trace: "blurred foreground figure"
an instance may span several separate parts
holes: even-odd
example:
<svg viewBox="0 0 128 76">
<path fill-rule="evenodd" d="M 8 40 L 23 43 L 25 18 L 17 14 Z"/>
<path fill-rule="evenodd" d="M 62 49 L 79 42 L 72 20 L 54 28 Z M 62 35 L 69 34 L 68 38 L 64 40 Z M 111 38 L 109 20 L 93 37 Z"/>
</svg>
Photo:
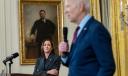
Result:
<svg viewBox="0 0 128 76">
<path fill-rule="evenodd" d="M 69 52 L 68 48 L 69 49 L 68 43 L 64 42 L 61 42 L 59 45 L 59 50 L 62 54 L 61 59 L 64 65 L 68 67 L 69 67 L 69 72 L 68 76 L 113 76 L 113 75 L 115 71 L 115 64 L 112 52 L 111 38 L 109 33 L 105 27 L 104 27 L 102 23 L 99 22 L 91 16 L 89 14 L 90 8 L 89 1 L 91 0 L 64 0 L 65 4 L 64 3 L 65 10 L 65 14 L 71 22 L 75 23 L 78 25 L 75 32 L 74 33 L 72 43 L 70 50 Z"/>
</svg>

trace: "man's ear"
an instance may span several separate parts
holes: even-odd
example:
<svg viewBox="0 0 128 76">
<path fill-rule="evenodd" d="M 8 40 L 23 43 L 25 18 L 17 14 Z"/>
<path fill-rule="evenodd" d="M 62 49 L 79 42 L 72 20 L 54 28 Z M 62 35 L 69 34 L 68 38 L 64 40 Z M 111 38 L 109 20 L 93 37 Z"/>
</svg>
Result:
<svg viewBox="0 0 128 76">
<path fill-rule="evenodd" d="M 81 3 L 80 6 L 80 10 L 81 12 L 85 11 L 85 7 L 84 3 Z"/>
</svg>

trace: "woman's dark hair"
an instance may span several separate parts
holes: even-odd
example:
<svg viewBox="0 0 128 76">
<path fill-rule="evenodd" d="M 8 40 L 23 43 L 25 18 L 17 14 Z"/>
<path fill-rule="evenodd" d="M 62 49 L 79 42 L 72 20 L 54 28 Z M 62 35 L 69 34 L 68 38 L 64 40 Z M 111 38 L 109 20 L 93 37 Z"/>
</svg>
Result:
<svg viewBox="0 0 128 76">
<path fill-rule="evenodd" d="M 54 45 L 52 39 L 48 38 L 46 39 L 44 39 L 42 43 L 44 46 L 45 41 L 50 41 L 51 45 L 52 48 L 51 53 L 55 53 L 54 50 Z M 41 48 L 41 55 L 45 57 L 44 52 L 43 48 L 42 50 Z M 41 46 L 42 46 L 42 45 L 41 44 Z"/>
</svg>

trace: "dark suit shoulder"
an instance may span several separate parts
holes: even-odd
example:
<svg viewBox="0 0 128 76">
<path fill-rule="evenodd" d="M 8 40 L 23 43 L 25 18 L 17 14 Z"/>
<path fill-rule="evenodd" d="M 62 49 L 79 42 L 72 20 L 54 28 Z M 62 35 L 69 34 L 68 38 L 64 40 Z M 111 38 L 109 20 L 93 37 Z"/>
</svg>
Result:
<svg viewBox="0 0 128 76">
<path fill-rule="evenodd" d="M 41 57 L 39 57 L 36 59 L 37 61 L 41 59 Z"/>
<path fill-rule="evenodd" d="M 93 17 L 90 23 L 90 28 L 93 30 L 95 30 L 100 27 L 104 27 L 103 24 L 95 19 Z M 104 28 L 104 29 L 105 29 L 106 28 Z"/>
<path fill-rule="evenodd" d="M 42 20 L 40 19 L 38 19 L 34 22 L 37 23 L 38 23 Z"/>
<path fill-rule="evenodd" d="M 46 19 L 46 22 L 50 23 L 54 25 L 53 21 L 52 21 L 48 19 Z"/>
<path fill-rule="evenodd" d="M 107 28 L 100 22 L 94 19 L 93 19 L 91 23 L 90 24 L 90 32 L 91 30 L 93 34 L 101 34 L 106 36 L 110 38 L 110 34 L 108 30 L 109 29 L 105 29 Z"/>
<path fill-rule="evenodd" d="M 51 22 L 52 22 L 50 19 L 46 19 L 46 21 Z"/>
<path fill-rule="evenodd" d="M 55 54 L 51 55 L 56 59 L 59 59 L 61 57 L 59 55 Z"/>
<path fill-rule="evenodd" d="M 41 56 L 36 59 L 37 61 L 37 62 L 41 60 L 41 59 L 45 59 Z"/>
</svg>

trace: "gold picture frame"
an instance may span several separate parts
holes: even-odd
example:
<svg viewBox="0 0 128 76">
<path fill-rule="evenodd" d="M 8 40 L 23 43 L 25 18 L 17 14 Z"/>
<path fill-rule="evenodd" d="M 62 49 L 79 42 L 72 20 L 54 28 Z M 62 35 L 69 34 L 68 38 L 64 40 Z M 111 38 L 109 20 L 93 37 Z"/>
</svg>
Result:
<svg viewBox="0 0 128 76">
<path fill-rule="evenodd" d="M 63 4 L 62 0 L 20 0 L 19 3 L 19 12 L 20 18 L 19 16 L 20 26 L 19 28 L 20 32 L 19 30 L 20 36 L 20 63 L 23 64 L 35 64 L 36 59 L 37 57 L 37 53 L 35 53 L 39 50 L 36 49 L 36 45 L 32 43 L 30 43 L 28 42 L 32 39 L 30 39 L 30 31 L 34 23 L 34 21 L 36 21 L 39 17 L 38 18 L 39 14 L 39 11 L 43 9 L 44 10 L 45 10 L 48 15 L 46 15 L 46 17 L 55 23 L 56 28 L 55 33 L 53 37 L 53 41 L 55 46 L 55 50 L 57 50 L 54 52 L 58 53 L 58 43 L 61 41 L 62 37 L 63 33 L 62 35 L 63 21 Z"/>
</svg>

